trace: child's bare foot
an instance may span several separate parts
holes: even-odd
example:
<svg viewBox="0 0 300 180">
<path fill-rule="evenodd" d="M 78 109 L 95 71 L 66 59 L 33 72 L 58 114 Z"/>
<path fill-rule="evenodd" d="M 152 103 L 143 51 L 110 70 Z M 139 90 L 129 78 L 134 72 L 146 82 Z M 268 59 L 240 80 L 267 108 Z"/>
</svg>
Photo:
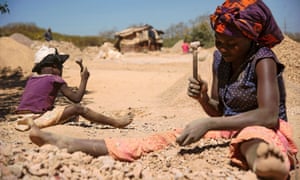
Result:
<svg viewBox="0 0 300 180">
<path fill-rule="evenodd" d="M 135 115 L 131 112 L 128 112 L 127 114 L 120 118 L 119 118 L 114 122 L 113 122 L 112 126 L 116 127 L 117 128 L 123 128 L 130 124 L 133 120 L 134 116 Z"/>
<path fill-rule="evenodd" d="M 256 174 L 258 177 L 277 180 L 282 180 L 287 179 L 289 173 L 289 169 L 286 167 L 284 158 L 282 154 L 278 148 L 273 145 L 263 142 L 258 145 L 256 152 L 256 158 L 253 165 L 253 170 Z"/>
</svg>

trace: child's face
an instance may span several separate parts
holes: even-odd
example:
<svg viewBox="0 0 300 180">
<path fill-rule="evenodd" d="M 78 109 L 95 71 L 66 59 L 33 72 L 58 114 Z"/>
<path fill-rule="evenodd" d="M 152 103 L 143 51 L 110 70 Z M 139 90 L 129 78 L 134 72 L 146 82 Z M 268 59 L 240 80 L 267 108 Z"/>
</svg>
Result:
<svg viewBox="0 0 300 180">
<path fill-rule="evenodd" d="M 52 67 L 53 74 L 52 72 L 52 74 L 60 76 L 62 76 L 62 67 L 61 69 L 57 67 Z"/>
<path fill-rule="evenodd" d="M 41 74 L 51 74 L 55 75 L 62 76 L 62 68 L 60 68 L 55 65 L 51 66 L 43 67 L 41 71 Z"/>
</svg>

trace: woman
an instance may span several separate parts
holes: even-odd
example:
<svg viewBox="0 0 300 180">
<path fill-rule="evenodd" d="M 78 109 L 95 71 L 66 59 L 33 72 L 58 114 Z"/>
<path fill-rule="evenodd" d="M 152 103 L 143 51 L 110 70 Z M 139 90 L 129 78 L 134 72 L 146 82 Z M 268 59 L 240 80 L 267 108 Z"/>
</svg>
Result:
<svg viewBox="0 0 300 180">
<path fill-rule="evenodd" d="M 283 179 L 287 178 L 291 165 L 289 154 L 295 155 L 297 151 L 295 144 L 291 141 L 291 131 L 287 121 L 285 101 L 285 89 L 282 74 L 284 67 L 278 60 L 270 48 L 282 41 L 283 37 L 268 7 L 260 0 L 243 0 L 239 1 L 228 0 L 218 7 L 213 15 L 211 15 L 211 24 L 215 32 L 216 46 L 218 50 L 214 53 L 213 72 L 213 80 L 211 94 L 210 98 L 207 93 L 207 83 L 200 78 L 198 80 L 191 78 L 188 91 L 188 95 L 199 101 L 203 108 L 211 118 L 195 120 L 186 127 L 177 139 L 177 143 L 181 145 L 187 145 L 199 140 L 202 137 L 215 137 L 232 138 L 230 147 L 231 151 L 232 162 L 242 167 L 251 169 L 260 177 L 266 178 Z"/>
</svg>

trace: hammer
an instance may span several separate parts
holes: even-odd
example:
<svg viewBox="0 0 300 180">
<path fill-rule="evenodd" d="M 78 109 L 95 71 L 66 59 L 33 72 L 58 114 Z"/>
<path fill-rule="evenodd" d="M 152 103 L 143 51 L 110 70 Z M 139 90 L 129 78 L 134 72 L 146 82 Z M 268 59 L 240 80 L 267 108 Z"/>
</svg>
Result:
<svg viewBox="0 0 300 180">
<path fill-rule="evenodd" d="M 195 42 L 191 42 L 190 45 L 192 49 L 193 55 L 193 78 L 197 80 L 198 80 L 198 50 L 197 50 L 200 45 L 200 41 L 193 41 Z"/>
<path fill-rule="evenodd" d="M 83 72 L 84 67 L 83 66 L 82 59 L 80 59 L 82 58 L 78 59 L 75 61 L 80 67 L 80 72 Z"/>
</svg>

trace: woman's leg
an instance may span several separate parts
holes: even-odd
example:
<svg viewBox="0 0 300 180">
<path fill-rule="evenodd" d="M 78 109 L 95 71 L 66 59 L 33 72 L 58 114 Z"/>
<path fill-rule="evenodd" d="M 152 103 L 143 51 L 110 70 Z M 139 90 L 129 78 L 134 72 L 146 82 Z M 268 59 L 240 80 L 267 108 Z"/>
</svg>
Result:
<svg viewBox="0 0 300 180">
<path fill-rule="evenodd" d="M 286 167 L 282 153 L 278 148 L 273 145 L 269 144 L 262 140 L 256 139 L 252 139 L 241 144 L 240 149 L 242 154 L 246 159 L 247 162 L 250 169 L 252 169 L 257 176 L 263 178 L 278 180 L 282 180 L 287 179 L 287 178 L 289 174 L 289 169 Z"/>
<path fill-rule="evenodd" d="M 41 131 L 32 121 L 31 124 L 31 130 L 29 136 L 32 142 L 40 146 L 44 145 L 45 144 L 49 144 L 57 146 L 59 148 L 66 148 L 70 154 L 77 151 L 81 151 L 91 155 L 94 156 L 108 155 L 108 151 L 105 143 L 103 139 L 99 140 L 84 139 L 80 139 L 63 136 L 57 135 L 52 133 Z"/>
<path fill-rule="evenodd" d="M 92 110 L 89 108 L 82 106 L 78 104 L 72 104 L 74 105 L 67 106 L 64 110 L 62 115 L 60 119 L 61 122 L 70 117 L 74 116 L 79 115 L 92 122 L 98 123 L 106 125 L 110 125 L 114 127 L 121 128 L 122 128 L 128 125 L 132 122 L 133 118 L 133 115 L 130 113 L 127 114 L 123 117 L 119 119 L 117 119 L 105 116 Z"/>
</svg>

